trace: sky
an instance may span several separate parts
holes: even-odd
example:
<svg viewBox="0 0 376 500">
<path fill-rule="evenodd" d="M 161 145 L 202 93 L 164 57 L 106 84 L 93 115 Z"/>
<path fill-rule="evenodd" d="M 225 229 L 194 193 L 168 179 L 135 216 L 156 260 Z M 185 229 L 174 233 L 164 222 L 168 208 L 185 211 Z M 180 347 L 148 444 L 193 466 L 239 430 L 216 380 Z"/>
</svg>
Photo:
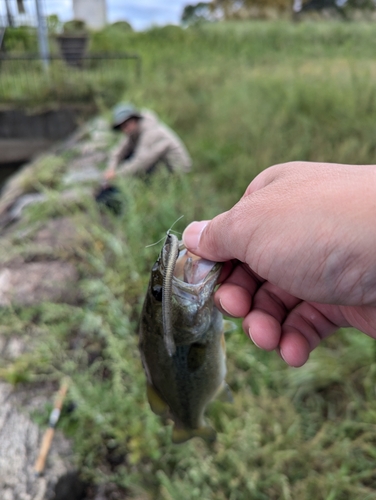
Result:
<svg viewBox="0 0 376 500">
<path fill-rule="evenodd" d="M 196 0 L 189 1 L 185 0 L 106 0 L 108 16 L 108 22 L 111 23 L 120 20 L 125 20 L 129 22 L 135 30 L 143 30 L 153 25 L 178 24 L 185 5 L 192 3 L 196 3 Z M 72 19 L 73 15 L 72 6 L 72 0 L 43 0 L 44 6 L 48 14 L 58 14 L 62 21 Z"/>
<path fill-rule="evenodd" d="M 179 24 L 183 10 L 185 5 L 197 3 L 197 0 L 106 0 L 108 22 L 111 23 L 121 20 L 125 20 L 129 22 L 136 31 L 147 29 L 153 25 Z M 57 14 L 62 22 L 73 19 L 73 0 L 40 0 L 45 15 Z M 24 16 L 18 16 L 16 6 L 16 0 L 8 0 L 13 13 L 21 24 L 30 16 L 35 17 L 35 0 L 23 0 L 27 14 Z M 5 15 L 5 0 L 0 0 L 0 17 Z"/>
</svg>

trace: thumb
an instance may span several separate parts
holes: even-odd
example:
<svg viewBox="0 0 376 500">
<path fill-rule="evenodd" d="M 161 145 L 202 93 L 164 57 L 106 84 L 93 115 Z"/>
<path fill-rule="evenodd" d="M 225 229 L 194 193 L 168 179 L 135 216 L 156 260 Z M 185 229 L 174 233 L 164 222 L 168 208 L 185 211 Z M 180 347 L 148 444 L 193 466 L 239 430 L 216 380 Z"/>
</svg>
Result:
<svg viewBox="0 0 376 500">
<path fill-rule="evenodd" d="M 264 191 L 269 186 L 278 178 L 286 167 L 282 164 L 267 169 L 259 174 L 251 183 L 240 200 L 228 211 L 223 213 L 208 221 L 192 222 L 185 230 L 183 234 L 183 244 L 191 251 L 201 257 L 215 261 L 225 261 L 236 259 L 251 265 L 251 260 L 246 257 L 253 254 L 249 252 L 256 231 L 261 228 L 273 206 L 272 199 L 265 196 Z"/>
<path fill-rule="evenodd" d="M 196 222 L 189 224 L 183 233 L 182 237 L 184 245 L 193 253 L 201 257 L 217 262 L 222 262 L 234 259 L 243 260 L 246 251 L 242 247 L 242 242 L 237 238 L 238 228 L 234 225 L 232 209 L 217 216 L 211 220 L 207 220 Z"/>
</svg>

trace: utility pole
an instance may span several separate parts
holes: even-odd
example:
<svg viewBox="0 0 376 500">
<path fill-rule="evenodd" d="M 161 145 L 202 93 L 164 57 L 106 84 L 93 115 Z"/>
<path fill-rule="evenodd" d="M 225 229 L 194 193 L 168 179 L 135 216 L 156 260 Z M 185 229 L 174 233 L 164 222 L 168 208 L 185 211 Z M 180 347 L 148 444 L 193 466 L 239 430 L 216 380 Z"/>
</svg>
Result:
<svg viewBox="0 0 376 500">
<path fill-rule="evenodd" d="M 5 0 L 6 11 L 7 15 L 7 19 L 8 25 L 9 27 L 13 27 L 14 23 L 13 22 L 13 18 L 10 7 L 9 2 L 9 0 Z"/>
<path fill-rule="evenodd" d="M 48 71 L 49 61 L 49 52 L 48 39 L 47 26 L 44 19 L 42 9 L 42 4 L 41 0 L 35 0 L 36 6 L 37 17 L 38 29 L 38 36 L 39 48 L 40 56 L 43 62 L 46 72 Z"/>
</svg>

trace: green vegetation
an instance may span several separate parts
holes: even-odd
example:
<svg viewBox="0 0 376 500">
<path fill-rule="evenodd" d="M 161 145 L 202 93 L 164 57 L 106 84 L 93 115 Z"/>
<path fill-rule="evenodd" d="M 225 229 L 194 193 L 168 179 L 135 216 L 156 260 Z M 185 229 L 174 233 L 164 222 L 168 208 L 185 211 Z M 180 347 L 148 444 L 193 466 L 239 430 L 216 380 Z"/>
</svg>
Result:
<svg viewBox="0 0 376 500">
<path fill-rule="evenodd" d="M 94 104 L 98 106 L 112 106 L 119 98 L 124 89 L 129 85 L 139 81 L 142 61 L 136 58 L 124 58 L 124 50 L 114 49 L 113 52 L 123 52 L 122 58 L 105 54 L 109 49 L 103 44 L 98 50 L 101 54 L 93 54 L 93 49 L 89 47 L 84 59 L 72 63 L 71 46 L 68 50 L 69 65 L 62 57 L 62 52 L 59 47 L 58 38 L 62 38 L 62 34 L 69 37 L 73 35 L 81 36 L 86 33 L 83 21 L 70 21 L 61 26 L 56 16 L 50 16 L 47 21 L 48 25 L 51 57 L 47 73 L 39 57 L 36 29 L 29 27 L 7 28 L 4 41 L 5 58 L 0 59 L 1 80 L 0 85 L 0 104 L 26 106 L 31 109 L 42 105 L 71 104 Z M 127 22 L 112 24 L 113 32 L 122 34 L 132 29 Z"/>
<path fill-rule="evenodd" d="M 283 18 L 290 19 L 292 18 L 301 20 L 301 15 L 305 16 L 308 12 L 308 19 L 321 19 L 330 17 L 332 19 L 350 20 L 357 19 L 368 20 L 376 8 L 373 0 L 345 0 L 341 1 L 331 0 L 302 0 L 299 2 L 294 2 L 290 0 L 212 0 L 207 2 L 200 2 L 185 6 L 181 19 L 183 23 L 190 25 L 198 22 L 219 20 L 279 19 Z"/>
<path fill-rule="evenodd" d="M 143 84 L 130 83 L 123 97 L 139 106 L 152 108 L 181 135 L 194 159 L 193 173 L 181 178 L 170 178 L 164 173 L 157 174 L 148 185 L 134 178 L 119 183 L 127 207 L 121 217 L 106 216 L 106 225 L 92 200 L 83 201 L 87 220 L 79 227 L 87 241 L 75 258 L 81 272 L 82 303 L 75 306 L 44 304 L 38 307 L 1 311 L 0 334 L 20 334 L 28 337 L 34 350 L 16 362 L 2 367 L 0 375 L 11 382 L 50 380 L 58 381 L 65 375 L 71 379 L 70 398 L 77 405 L 75 411 L 62 417 L 60 426 L 73 440 L 79 464 L 89 479 L 118 485 L 131 498 L 165 500 L 185 499 L 280 500 L 320 499 L 324 500 L 376 499 L 375 448 L 376 436 L 375 341 L 351 329 L 327 340 L 314 352 L 306 366 L 298 370 L 286 367 L 276 354 L 259 351 L 239 330 L 228 335 L 228 382 L 234 394 L 234 405 L 214 401 L 207 416 L 218 431 L 218 441 L 212 449 L 197 438 L 179 447 L 170 443 L 171 426 L 151 413 L 145 397 L 145 383 L 137 348 L 137 323 L 151 267 L 159 251 L 159 246 L 145 247 L 159 240 L 179 216 L 185 217 L 175 225 L 179 231 L 192 220 L 210 217 L 234 204 L 256 174 L 274 163 L 297 160 L 376 163 L 376 95 L 374 90 L 376 77 L 374 26 L 366 24 L 298 24 L 257 22 L 202 25 L 185 30 L 172 26 L 136 33 L 111 27 L 93 36 L 92 47 L 139 52 L 144 60 Z M 41 165 L 44 181 L 32 188 L 51 192 L 51 203 L 45 207 L 44 216 L 81 214 L 83 207 L 68 208 L 55 203 L 56 191 L 62 190 L 58 178 L 53 183 Z M 27 253 L 29 235 L 13 242 L 15 253 Z M 30 209 L 25 225 L 43 217 Z M 61 170 L 61 163 L 54 158 L 52 167 Z"/>
</svg>

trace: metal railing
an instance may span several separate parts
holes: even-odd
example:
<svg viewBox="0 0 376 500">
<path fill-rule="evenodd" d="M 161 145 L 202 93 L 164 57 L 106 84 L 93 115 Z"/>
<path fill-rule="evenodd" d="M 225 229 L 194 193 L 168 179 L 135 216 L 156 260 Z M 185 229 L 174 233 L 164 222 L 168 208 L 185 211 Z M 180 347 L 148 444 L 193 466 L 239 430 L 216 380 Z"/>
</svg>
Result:
<svg viewBox="0 0 376 500">
<path fill-rule="evenodd" d="M 50 55 L 47 72 L 39 54 L 12 54 L 0 53 L 0 103 L 28 102 L 37 103 L 49 101 L 60 102 L 89 102 L 96 98 L 103 98 L 107 104 L 112 104 L 127 87 L 141 79 L 142 63 L 140 56 L 136 54 L 114 53 L 94 53 L 81 56 L 64 57 L 59 55 Z"/>
<path fill-rule="evenodd" d="M 2 50 L 2 48 L 5 34 L 6 30 L 6 28 L 1 26 L 0 24 L 0 53 Z"/>
</svg>

